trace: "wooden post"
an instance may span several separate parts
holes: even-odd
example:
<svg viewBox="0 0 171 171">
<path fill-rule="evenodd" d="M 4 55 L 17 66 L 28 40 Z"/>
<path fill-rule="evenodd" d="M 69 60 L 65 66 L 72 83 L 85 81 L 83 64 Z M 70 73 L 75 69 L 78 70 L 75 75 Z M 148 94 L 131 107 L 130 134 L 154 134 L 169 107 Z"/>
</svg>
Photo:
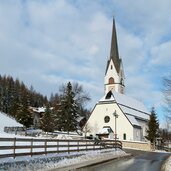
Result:
<svg viewBox="0 0 171 171">
<path fill-rule="evenodd" d="M 47 156 L 47 140 L 45 138 L 45 153 Z"/>
<path fill-rule="evenodd" d="M 16 156 L 16 136 L 14 139 L 14 150 L 13 148 L 14 156 L 14 160 Z"/>
<path fill-rule="evenodd" d="M 86 141 L 86 152 L 87 150 L 87 139 Z"/>
<path fill-rule="evenodd" d="M 95 150 L 95 148 L 96 144 L 94 142 L 93 144 L 93 150 Z"/>
<path fill-rule="evenodd" d="M 57 140 L 57 153 L 59 153 L 59 140 Z"/>
<path fill-rule="evenodd" d="M 79 153 L 79 139 L 77 142 L 77 150 Z"/>
<path fill-rule="evenodd" d="M 69 144 L 70 146 L 69 141 L 69 139 L 68 142 L 68 154 L 70 153 L 69 149 L 70 151 Z"/>
<path fill-rule="evenodd" d="M 30 146 L 31 150 L 30 148 L 31 157 L 32 157 L 33 149 L 33 137 L 31 140 L 31 148 Z"/>
</svg>

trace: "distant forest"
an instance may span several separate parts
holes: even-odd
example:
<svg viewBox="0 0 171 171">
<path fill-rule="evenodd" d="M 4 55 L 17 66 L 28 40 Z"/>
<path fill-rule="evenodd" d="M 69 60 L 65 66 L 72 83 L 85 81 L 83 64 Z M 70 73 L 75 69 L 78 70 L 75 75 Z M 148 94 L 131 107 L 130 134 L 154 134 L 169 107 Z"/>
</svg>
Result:
<svg viewBox="0 0 171 171">
<path fill-rule="evenodd" d="M 22 82 L 18 79 L 15 79 L 15 80 L 10 76 L 1 76 L 0 74 L 0 111 L 2 111 L 15 117 L 19 107 L 23 106 L 23 104 L 27 104 L 29 106 L 35 107 L 39 107 L 47 104 L 48 101 L 46 96 L 44 96 L 33 89 L 33 86 L 30 87 L 30 89 Z"/>
<path fill-rule="evenodd" d="M 58 109 L 60 105 L 61 107 L 61 102 L 64 98 L 68 100 L 69 97 L 65 95 L 66 89 L 67 91 L 67 87 L 66 85 L 62 85 L 61 87 L 61 91 L 60 96 L 58 93 L 54 94 L 53 93 L 48 101 L 47 97 L 46 97 L 34 90 L 33 85 L 29 88 L 21 81 L 18 79 L 13 79 L 13 77 L 9 76 L 1 76 L 0 74 L 0 111 L 1 111 L 13 117 L 19 122 L 26 126 L 26 127 L 30 127 L 33 123 L 33 116 L 31 112 L 29 107 L 40 107 L 44 106 L 45 107 L 50 106 L 54 108 L 53 113 L 54 116 L 58 118 L 60 115 Z M 90 96 L 83 91 L 83 87 L 77 83 L 73 83 L 73 91 L 72 89 L 72 85 L 69 86 L 71 86 L 71 90 L 73 94 L 73 103 L 77 103 L 77 114 L 78 112 L 80 116 L 86 116 L 89 112 L 88 110 L 84 108 L 84 104 L 88 101 L 90 100 Z M 64 118 L 62 113 L 62 115 L 61 120 L 67 118 Z M 64 107 L 64 114 L 66 107 Z M 46 121 L 48 120 L 47 118 Z M 65 121 L 60 121 L 63 122 Z"/>
</svg>

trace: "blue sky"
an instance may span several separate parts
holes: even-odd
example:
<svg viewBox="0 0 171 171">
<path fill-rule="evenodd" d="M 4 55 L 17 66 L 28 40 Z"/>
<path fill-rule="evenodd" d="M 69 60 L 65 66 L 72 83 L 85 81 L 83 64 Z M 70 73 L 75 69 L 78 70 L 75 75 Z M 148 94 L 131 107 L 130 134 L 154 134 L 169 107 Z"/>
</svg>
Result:
<svg viewBox="0 0 171 171">
<path fill-rule="evenodd" d="M 144 0 L 128 0 L 126 1 L 122 0 L 118 1 L 114 0 L 98 0 L 94 1 L 88 0 L 39 0 L 35 1 L 32 0 L 0 1 L 0 74 L 10 75 L 23 81 L 29 88 L 32 84 L 35 89 L 43 94 L 48 96 L 53 92 L 57 92 L 60 84 L 70 81 L 76 81 L 83 85 L 84 87 L 91 96 L 92 100 L 88 107 L 93 108 L 94 104 L 104 95 L 104 76 L 106 64 L 110 52 L 110 48 L 112 24 L 112 18 L 115 16 L 120 57 L 122 58 L 126 77 L 126 94 L 144 102 L 149 109 L 154 105 L 157 109 L 160 120 L 163 120 L 163 113 L 161 109 L 163 103 L 163 99 L 161 91 L 162 87 L 162 78 L 170 74 L 171 70 L 171 19 L 170 14 L 171 4 L 171 0 L 152 0 L 148 1 Z"/>
</svg>

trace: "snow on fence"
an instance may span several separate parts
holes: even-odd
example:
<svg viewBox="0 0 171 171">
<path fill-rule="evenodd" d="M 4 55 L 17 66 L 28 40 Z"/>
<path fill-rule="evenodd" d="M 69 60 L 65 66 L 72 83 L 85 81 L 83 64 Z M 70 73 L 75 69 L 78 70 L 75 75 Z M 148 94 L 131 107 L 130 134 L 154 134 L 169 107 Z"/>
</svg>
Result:
<svg viewBox="0 0 171 171">
<path fill-rule="evenodd" d="M 122 149 L 122 144 L 120 141 L 116 140 L 102 140 L 98 141 L 90 140 L 80 140 L 64 139 L 66 140 L 60 139 L 41 139 L 11 138 L 0 138 L 0 158 L 12 157 L 14 158 L 20 156 L 25 156 L 29 155 L 29 156 L 46 154 L 51 153 L 67 153 L 84 151 L 93 150 L 100 150 L 106 148 L 118 148 Z"/>
</svg>

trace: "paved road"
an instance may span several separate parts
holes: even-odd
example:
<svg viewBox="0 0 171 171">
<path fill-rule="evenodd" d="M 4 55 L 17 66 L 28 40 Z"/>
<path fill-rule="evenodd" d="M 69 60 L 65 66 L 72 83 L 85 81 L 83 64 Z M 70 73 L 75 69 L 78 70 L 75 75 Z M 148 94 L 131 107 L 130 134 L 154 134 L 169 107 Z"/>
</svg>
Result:
<svg viewBox="0 0 171 171">
<path fill-rule="evenodd" d="M 145 152 L 132 150 L 126 150 L 126 152 L 133 154 L 133 157 L 129 158 L 122 159 L 118 160 L 113 160 L 106 163 L 99 164 L 97 165 L 91 166 L 84 168 L 77 169 L 77 171 L 160 171 L 163 163 L 167 158 L 170 154 L 166 153 L 165 153 Z"/>
</svg>

